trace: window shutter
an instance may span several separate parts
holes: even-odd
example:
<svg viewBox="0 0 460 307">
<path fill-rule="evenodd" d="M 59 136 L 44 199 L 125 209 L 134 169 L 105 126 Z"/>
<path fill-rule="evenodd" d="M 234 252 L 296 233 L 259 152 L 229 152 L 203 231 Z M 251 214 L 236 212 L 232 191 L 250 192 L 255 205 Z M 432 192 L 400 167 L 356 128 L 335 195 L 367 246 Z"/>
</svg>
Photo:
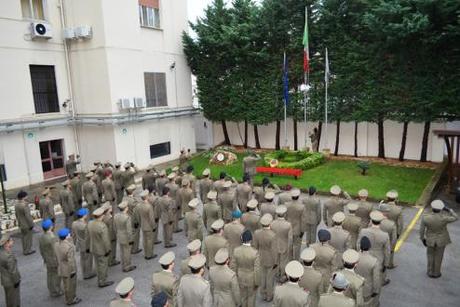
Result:
<svg viewBox="0 0 460 307">
<path fill-rule="evenodd" d="M 146 6 L 146 7 L 155 8 L 159 9 L 159 0 L 139 0 L 139 5 Z"/>
</svg>

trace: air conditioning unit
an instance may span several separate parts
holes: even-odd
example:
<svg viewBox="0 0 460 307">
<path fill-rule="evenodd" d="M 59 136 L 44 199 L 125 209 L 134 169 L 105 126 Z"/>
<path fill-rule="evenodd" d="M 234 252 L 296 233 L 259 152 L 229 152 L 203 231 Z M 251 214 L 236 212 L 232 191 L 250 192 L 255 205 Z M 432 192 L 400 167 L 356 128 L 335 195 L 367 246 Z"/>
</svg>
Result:
<svg viewBox="0 0 460 307">
<path fill-rule="evenodd" d="M 64 38 L 67 40 L 72 40 L 77 38 L 75 32 L 73 28 L 65 28 L 63 31 Z"/>
<path fill-rule="evenodd" d="M 40 38 L 47 39 L 51 39 L 52 37 L 52 29 L 50 24 L 43 22 L 35 22 L 31 23 L 31 35 L 32 39 L 36 39 Z"/>
<path fill-rule="evenodd" d="M 84 39 L 90 39 L 92 36 L 92 30 L 91 26 L 86 25 L 82 25 L 75 28 L 75 34 L 77 38 Z"/>
<path fill-rule="evenodd" d="M 145 108 L 146 106 L 146 102 L 143 98 L 137 97 L 138 98 L 134 98 L 135 107 L 138 108 Z"/>
<path fill-rule="evenodd" d="M 121 109 L 125 110 L 134 108 L 134 101 L 128 98 L 124 98 L 120 99 L 120 105 Z"/>
</svg>

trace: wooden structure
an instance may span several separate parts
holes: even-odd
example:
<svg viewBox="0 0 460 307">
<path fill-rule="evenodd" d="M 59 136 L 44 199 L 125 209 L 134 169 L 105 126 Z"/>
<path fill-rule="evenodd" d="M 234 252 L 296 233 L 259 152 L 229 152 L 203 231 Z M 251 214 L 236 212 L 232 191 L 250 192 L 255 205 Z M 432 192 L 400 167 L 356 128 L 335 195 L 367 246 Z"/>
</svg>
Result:
<svg viewBox="0 0 460 307">
<path fill-rule="evenodd" d="M 450 187 L 451 191 L 453 191 L 459 179 L 455 179 L 460 177 L 460 166 L 459 162 L 460 154 L 460 130 L 448 129 L 439 129 L 432 132 L 439 137 L 442 137 L 445 141 L 448 159 L 448 183 Z"/>
<path fill-rule="evenodd" d="M 286 168 L 266 167 L 256 167 L 256 172 L 259 173 L 267 173 L 273 176 L 273 174 L 284 175 L 292 176 L 296 179 L 301 176 L 303 171 L 300 169 Z"/>
</svg>

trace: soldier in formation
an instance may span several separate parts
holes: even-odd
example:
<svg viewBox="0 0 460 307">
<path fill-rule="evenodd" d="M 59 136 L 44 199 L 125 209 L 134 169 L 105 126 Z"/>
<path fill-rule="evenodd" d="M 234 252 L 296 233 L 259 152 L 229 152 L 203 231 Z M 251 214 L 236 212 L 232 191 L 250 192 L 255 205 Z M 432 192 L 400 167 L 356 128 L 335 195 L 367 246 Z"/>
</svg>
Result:
<svg viewBox="0 0 460 307">
<path fill-rule="evenodd" d="M 118 284 L 115 290 L 115 291 L 119 297 L 115 300 L 111 301 L 110 306 L 111 307 L 132 307 L 136 306 L 132 303 L 132 300 L 134 292 L 134 280 L 130 277 L 126 277 Z"/>
<path fill-rule="evenodd" d="M 218 250 L 214 257 L 214 261 L 215 265 L 210 268 L 209 273 L 209 277 L 213 293 L 214 303 L 215 306 L 229 306 L 236 307 L 241 305 L 240 289 L 237 276 L 233 270 L 229 268 L 230 257 L 228 249 L 224 247 Z"/>
<path fill-rule="evenodd" d="M 89 250 L 89 241 L 88 224 L 89 212 L 87 208 L 82 208 L 77 211 L 77 219 L 72 224 L 72 233 L 76 246 L 79 251 L 80 255 L 80 261 L 81 271 L 84 279 L 90 279 L 96 276 L 96 274 L 93 270 L 93 265 L 94 259 L 92 255 Z"/>
<path fill-rule="evenodd" d="M 56 242 L 58 242 L 58 239 L 54 233 L 54 227 L 53 223 L 50 218 L 43 220 L 41 225 L 44 233 L 40 236 L 39 241 L 39 250 L 45 264 L 47 273 L 47 285 L 49 293 L 51 297 L 57 297 L 63 294 L 61 287 L 61 279 L 58 273 L 58 262 L 54 248 Z"/>
<path fill-rule="evenodd" d="M 123 201 L 118 206 L 120 212 L 115 215 L 114 220 L 114 226 L 117 236 L 118 243 L 120 248 L 122 268 L 123 272 L 128 272 L 136 269 L 136 266 L 131 264 L 131 248 L 134 243 L 132 221 L 130 216 L 128 213 L 129 208 L 127 202 Z"/>
<path fill-rule="evenodd" d="M 151 292 L 152 296 L 153 296 L 162 292 L 167 293 L 168 301 L 171 306 L 175 306 L 176 297 L 177 289 L 179 281 L 177 277 L 174 273 L 175 260 L 175 256 L 174 252 L 170 251 L 160 257 L 159 262 L 161 266 L 162 270 L 157 272 L 153 274 L 152 279 L 152 288 Z"/>
<path fill-rule="evenodd" d="M 25 255 L 30 255 L 36 252 L 32 249 L 32 245 L 34 224 L 30 211 L 30 207 L 26 202 L 27 197 L 27 193 L 24 191 L 20 191 L 17 196 L 17 201 L 15 205 L 15 214 L 19 229 L 21 233 L 21 237 L 23 253 Z"/>
<path fill-rule="evenodd" d="M 53 202 L 51 198 L 51 192 L 50 188 L 46 187 L 42 193 L 42 197 L 39 202 L 39 209 L 40 215 L 43 220 L 48 219 L 50 219 L 54 224 L 55 220 L 55 213 L 54 206 Z"/>
<path fill-rule="evenodd" d="M 205 279 L 203 277 L 205 271 L 206 257 L 202 253 L 191 257 L 190 261 L 188 263 L 191 273 L 183 276 L 180 281 L 177 293 L 177 307 L 211 307 L 213 299 L 209 282 Z"/>
<path fill-rule="evenodd" d="M 9 234 L 4 233 L 0 239 L 0 278 L 1 284 L 4 288 L 5 298 L 6 307 L 20 307 L 20 290 L 21 276 L 18 270 L 17 262 L 16 258 L 12 252 L 14 241 L 9 235 Z"/>
</svg>

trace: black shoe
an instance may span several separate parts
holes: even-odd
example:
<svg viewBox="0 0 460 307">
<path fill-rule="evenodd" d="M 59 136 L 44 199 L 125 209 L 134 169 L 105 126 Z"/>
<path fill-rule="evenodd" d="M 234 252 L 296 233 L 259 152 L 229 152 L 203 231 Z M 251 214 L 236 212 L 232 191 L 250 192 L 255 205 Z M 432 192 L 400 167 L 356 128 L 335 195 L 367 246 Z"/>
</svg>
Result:
<svg viewBox="0 0 460 307">
<path fill-rule="evenodd" d="M 127 269 L 122 271 L 125 272 L 125 273 L 128 272 L 135 270 L 137 268 L 135 265 L 131 266 Z"/>
<path fill-rule="evenodd" d="M 183 220 L 184 218 L 185 217 L 180 217 L 179 220 Z"/>
<path fill-rule="evenodd" d="M 175 247 L 178 245 L 174 243 L 171 244 L 167 245 L 165 245 L 165 248 L 170 248 Z"/>
<path fill-rule="evenodd" d="M 24 253 L 24 255 L 27 255 L 25 256 L 33 254 L 37 251 L 33 250 L 27 253 Z"/>
<path fill-rule="evenodd" d="M 147 260 L 150 260 L 156 258 L 157 256 L 157 254 L 152 255 L 154 256 L 148 257 L 143 257 Z"/>
<path fill-rule="evenodd" d="M 383 283 L 383 286 L 385 286 L 389 284 L 390 283 L 390 279 L 386 279 Z"/>
<path fill-rule="evenodd" d="M 97 286 L 101 288 L 113 285 L 115 283 L 112 281 L 106 281 L 105 283 L 101 284 L 100 284 Z"/>
<path fill-rule="evenodd" d="M 394 264 L 391 266 L 387 268 L 390 270 L 394 269 L 399 265 L 394 265 Z"/>
<path fill-rule="evenodd" d="M 85 280 L 91 279 L 97 276 L 97 274 L 95 273 L 91 273 L 93 274 L 88 275 L 90 276 L 84 277 L 84 281 Z"/>
<path fill-rule="evenodd" d="M 436 279 L 441 277 L 442 275 L 443 274 L 436 275 L 430 274 L 432 275 L 427 275 L 431 278 Z"/>
<path fill-rule="evenodd" d="M 119 261 L 114 261 L 113 263 L 109 264 L 110 267 L 118 265 L 122 262 Z"/>
<path fill-rule="evenodd" d="M 67 304 L 68 305 L 73 305 L 77 304 L 81 302 L 81 299 L 76 297 L 71 303 Z"/>
<path fill-rule="evenodd" d="M 163 242 L 161 240 L 157 240 L 159 241 L 154 242 L 155 245 L 160 244 Z"/>
<path fill-rule="evenodd" d="M 59 292 L 59 293 L 51 295 L 52 298 L 53 296 L 53 298 L 62 296 L 64 293 L 63 292 Z"/>
<path fill-rule="evenodd" d="M 137 254 L 141 252 L 142 250 L 143 249 L 139 249 L 136 251 L 130 253 L 133 254 Z"/>
<path fill-rule="evenodd" d="M 177 233 L 184 231 L 183 230 L 183 229 L 176 229 L 176 230 L 172 232 Z"/>
</svg>

